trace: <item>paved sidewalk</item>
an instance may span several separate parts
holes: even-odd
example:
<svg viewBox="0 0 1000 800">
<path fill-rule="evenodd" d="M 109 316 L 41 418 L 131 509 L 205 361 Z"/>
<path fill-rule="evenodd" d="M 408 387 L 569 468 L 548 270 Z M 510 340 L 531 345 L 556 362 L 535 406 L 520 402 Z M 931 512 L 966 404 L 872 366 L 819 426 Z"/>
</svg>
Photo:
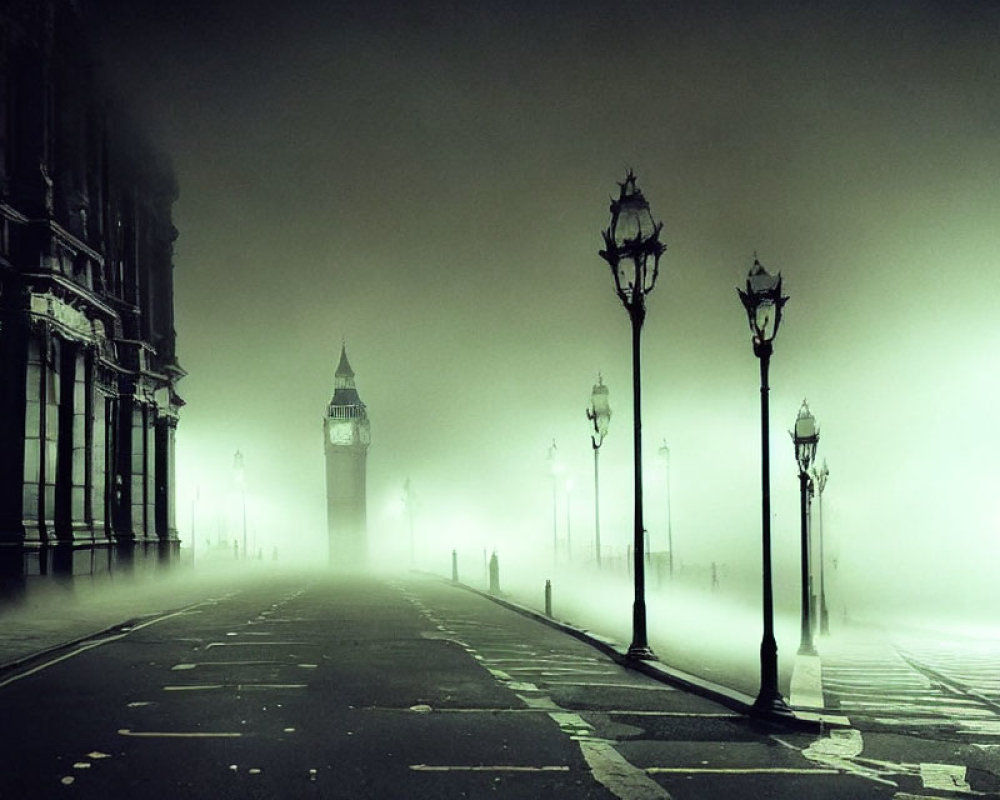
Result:
<svg viewBox="0 0 1000 800">
<path fill-rule="evenodd" d="M 165 573 L 148 573 L 132 576 L 124 575 L 78 578 L 74 582 L 40 584 L 31 587 L 22 600 L 0 606 L 0 671 L 44 653 L 119 627 L 134 620 L 169 612 L 200 602 L 205 602 L 235 590 L 236 581 L 248 569 L 262 569 L 257 564 L 199 568 L 197 572 L 182 566 Z"/>
<path fill-rule="evenodd" d="M 800 628 L 797 615 L 778 613 L 774 622 L 778 641 L 779 691 L 800 717 L 813 720 L 822 714 L 825 724 L 844 724 L 860 706 L 844 702 L 843 692 L 858 693 L 898 668 L 900 680 L 913 670 L 900 658 L 900 650 L 914 655 L 926 666 L 924 673 L 933 672 L 971 698 L 1000 706 L 1000 693 L 992 673 L 1000 637 L 965 636 L 940 630 L 885 628 L 839 620 L 833 636 L 816 637 L 817 656 L 798 655 Z M 760 611 L 723 594 L 661 587 L 647 587 L 648 642 L 660 660 L 643 668 L 658 673 L 666 681 L 745 712 L 759 689 Z M 545 620 L 544 587 L 548 574 L 555 574 L 551 582 L 552 622 L 589 639 L 614 657 L 623 655 L 631 636 L 632 583 L 621 576 L 580 569 L 571 572 L 536 566 L 500 573 L 500 600 L 521 607 L 525 612 Z M 910 713 L 910 706 L 925 699 L 915 692 L 913 696 L 880 707 Z M 465 581 L 473 591 L 487 592 L 485 576 L 472 573 Z M 922 687 L 933 682 L 917 674 Z"/>
</svg>

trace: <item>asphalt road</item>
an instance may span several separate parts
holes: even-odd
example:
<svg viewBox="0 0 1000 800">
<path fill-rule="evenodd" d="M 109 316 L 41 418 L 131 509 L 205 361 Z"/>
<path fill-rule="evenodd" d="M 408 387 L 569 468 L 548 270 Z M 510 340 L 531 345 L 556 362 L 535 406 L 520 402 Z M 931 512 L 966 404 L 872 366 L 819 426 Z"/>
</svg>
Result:
<svg viewBox="0 0 1000 800">
<path fill-rule="evenodd" d="M 852 729 L 810 733 L 765 726 L 616 665 L 586 644 L 468 592 L 431 579 L 367 580 L 311 576 L 265 580 L 256 572 L 243 585 L 228 583 L 225 593 L 46 655 L 0 674 L 0 736 L 4 743 L 0 798 L 428 798 L 786 798 L 953 797 L 964 781 L 972 792 L 997 792 L 995 754 L 960 742 L 939 743 L 895 733 L 874 735 Z"/>
</svg>

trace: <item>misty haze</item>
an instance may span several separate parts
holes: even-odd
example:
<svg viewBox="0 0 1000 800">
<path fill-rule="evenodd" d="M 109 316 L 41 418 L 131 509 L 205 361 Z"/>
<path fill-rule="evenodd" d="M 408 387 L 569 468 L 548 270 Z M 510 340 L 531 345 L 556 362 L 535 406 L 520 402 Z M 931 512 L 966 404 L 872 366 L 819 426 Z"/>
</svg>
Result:
<svg viewBox="0 0 1000 800">
<path fill-rule="evenodd" d="M 1000 318 L 1000 8 L 974 0 L 780 5 L 424 2 L 0 0 L 0 186 L 4 460 L 0 467 L 0 687 L 12 719 L 69 714 L 47 756 L 39 723 L 11 753 L 23 767 L 0 781 L 0 796 L 56 796 L 65 786 L 86 796 L 435 797 L 914 797 L 1000 796 L 1000 586 L 989 568 L 1000 559 L 993 428 Z M 50 697 L 82 698 L 74 712 L 48 705 Z"/>
</svg>

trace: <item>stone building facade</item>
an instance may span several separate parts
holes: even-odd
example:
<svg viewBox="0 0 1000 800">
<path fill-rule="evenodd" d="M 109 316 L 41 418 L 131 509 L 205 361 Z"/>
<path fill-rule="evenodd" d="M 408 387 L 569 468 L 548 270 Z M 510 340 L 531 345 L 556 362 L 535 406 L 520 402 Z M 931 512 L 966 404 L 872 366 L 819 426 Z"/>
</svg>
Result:
<svg viewBox="0 0 1000 800">
<path fill-rule="evenodd" d="M 6 575 L 100 572 L 150 557 L 169 558 L 179 549 L 174 514 L 174 434 L 181 401 L 175 386 L 184 373 L 176 361 L 173 310 L 173 243 L 177 235 L 170 216 L 178 191 L 171 168 L 102 91 L 84 35 L 85 23 L 75 0 L 1 0 L 0 9 L 0 565 Z"/>
</svg>

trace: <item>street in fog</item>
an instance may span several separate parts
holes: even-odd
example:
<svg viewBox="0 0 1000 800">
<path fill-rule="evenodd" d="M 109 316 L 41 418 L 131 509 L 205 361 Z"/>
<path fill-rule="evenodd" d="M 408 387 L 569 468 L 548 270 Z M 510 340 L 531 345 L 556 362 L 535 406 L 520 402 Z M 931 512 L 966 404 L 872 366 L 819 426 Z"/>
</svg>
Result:
<svg viewBox="0 0 1000 800">
<path fill-rule="evenodd" d="M 1000 346 L 1000 48 L 1000 6 L 974 0 L 735 6 L 715 0 L 646 4 L 293 0 L 0 0 L 0 685 L 3 797 L 199 797 L 820 798 L 1000 796 L 1000 581 L 994 415 Z"/>
<path fill-rule="evenodd" d="M 976 737 L 906 729 L 870 732 L 847 728 L 807 731 L 752 722 L 731 709 L 620 667 L 589 645 L 465 590 L 434 578 L 336 579 L 318 572 L 269 578 L 260 570 L 216 576 L 222 592 L 202 591 L 203 599 L 43 656 L 0 674 L 6 756 L 19 767 L 0 778 L 4 795 L 46 797 L 67 791 L 78 797 L 124 796 L 361 797 L 458 797 L 720 798 L 733 796 L 837 798 L 900 797 L 940 788 L 942 779 L 992 792 L 1000 786 Z M 110 591 L 103 599 L 109 613 L 125 598 Z M 47 718 L 48 726 L 24 728 L 28 716 Z M 177 584 L 178 596 L 192 599 L 192 587 Z"/>
<path fill-rule="evenodd" d="M 603 543 L 623 555 L 631 535 L 631 386 L 628 322 L 599 251 L 617 183 L 633 168 L 667 245 L 643 330 L 643 421 L 646 522 L 653 550 L 667 550 L 667 468 L 657 451 L 669 445 L 672 537 L 677 559 L 706 570 L 712 562 L 759 572 L 759 448 L 757 367 L 737 293 L 755 257 L 783 278 L 788 301 L 771 368 L 771 455 L 777 601 L 797 599 L 797 470 L 787 435 L 806 397 L 822 431 L 818 456 L 832 471 L 824 499 L 828 560 L 857 610 L 991 624 L 999 584 L 976 565 L 997 560 L 994 458 L 988 426 L 997 387 L 998 239 L 998 9 L 987 3 L 682 4 L 490 4 L 289 2 L 101 2 L 97 4 L 110 76 L 171 158 L 177 172 L 175 271 L 178 355 L 188 373 L 178 389 L 186 401 L 178 428 L 178 528 L 185 547 L 239 536 L 241 511 L 232 454 L 244 455 L 249 532 L 264 548 L 325 558 L 323 465 L 319 426 L 344 340 L 370 415 L 369 518 L 380 530 L 372 556 L 389 566 L 408 563 L 408 525 L 400 499 L 410 481 L 420 558 L 467 544 L 548 559 L 552 491 L 547 451 L 554 438 L 559 454 L 558 521 L 584 544 L 593 534 L 593 479 L 586 402 L 599 373 L 608 387 L 613 415 L 601 456 Z"/>
</svg>

